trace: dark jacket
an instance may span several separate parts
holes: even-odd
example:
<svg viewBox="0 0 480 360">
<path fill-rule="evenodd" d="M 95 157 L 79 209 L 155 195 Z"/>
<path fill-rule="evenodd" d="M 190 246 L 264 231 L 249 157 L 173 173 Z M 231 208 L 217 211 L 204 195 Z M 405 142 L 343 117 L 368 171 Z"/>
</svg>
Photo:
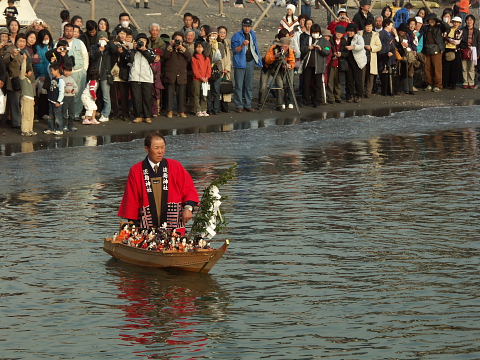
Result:
<svg viewBox="0 0 480 360">
<path fill-rule="evenodd" d="M 90 53 L 92 46 L 93 46 L 98 43 L 98 35 L 92 36 L 89 35 L 88 32 L 84 32 L 79 38 L 85 45 L 88 52 Z"/>
<path fill-rule="evenodd" d="M 480 51 L 480 30 L 478 29 L 474 26 L 473 30 L 475 31 L 473 33 L 472 46 L 476 46 L 477 50 L 477 54 L 478 56 L 478 51 Z M 464 27 L 463 30 L 461 42 L 459 46 L 460 49 L 464 49 L 468 47 L 468 32 L 469 32 L 467 27 Z"/>
<path fill-rule="evenodd" d="M 0 89 L 2 90 L 5 95 L 6 93 L 6 88 L 8 79 L 8 75 L 6 67 L 3 61 L 0 61 L 0 82 L 1 80 L 4 84 L 4 86 Z"/>
<path fill-rule="evenodd" d="M 373 15 L 369 11 L 366 17 L 361 9 L 359 9 L 359 10 L 355 15 L 353 19 L 353 23 L 354 23 L 358 26 L 358 30 L 364 30 L 364 29 L 368 19 L 369 20 L 373 23 L 375 23 L 375 21 Z"/>
<path fill-rule="evenodd" d="M 309 42 L 310 36 L 304 33 L 300 35 L 300 46 L 301 58 L 303 61 L 303 68 L 307 67 L 310 60 L 313 56 L 315 67 L 315 74 L 325 73 L 327 63 L 327 59 L 330 54 L 331 50 L 331 43 L 323 37 L 318 39 L 312 39 L 312 44 L 316 44 L 320 46 L 321 50 L 317 49 L 311 50 L 309 48 Z"/>
<path fill-rule="evenodd" d="M 176 81 L 179 85 L 183 85 L 187 84 L 187 67 L 191 60 L 191 56 L 189 52 L 185 51 L 184 53 L 178 52 L 174 50 L 169 52 L 168 49 L 164 53 L 163 57 L 164 61 L 165 81 L 169 84 L 175 84 Z"/>
<path fill-rule="evenodd" d="M 117 51 L 117 47 L 110 42 L 108 42 L 103 52 L 100 51 L 100 47 L 97 43 L 91 47 L 89 59 L 90 63 L 89 67 L 95 67 L 98 69 L 100 77 L 100 81 L 106 80 L 111 75 L 111 71 L 115 60 L 115 56 Z"/>
<path fill-rule="evenodd" d="M 123 28 L 121 24 L 118 24 L 114 29 L 111 34 L 111 38 L 114 39 L 117 37 L 119 30 Z M 136 27 L 131 23 L 130 23 L 128 28 L 131 30 L 134 38 L 138 35 L 138 31 Z"/>
<path fill-rule="evenodd" d="M 384 29 L 378 33 L 382 44 L 382 48 L 377 54 L 377 60 L 379 72 L 383 70 L 384 66 L 388 66 L 393 65 L 396 63 L 395 51 L 396 47 L 396 41 L 394 36 L 390 33 Z M 389 57 L 388 54 L 390 51 L 393 55 Z"/>
<path fill-rule="evenodd" d="M 442 53 L 445 49 L 445 42 L 443 37 L 443 33 L 450 31 L 450 26 L 446 23 L 437 19 L 437 25 L 433 26 L 433 27 L 428 24 L 422 28 L 424 43 L 423 50 L 424 54 L 428 48 L 427 45 L 431 45 L 436 44 Z M 430 38 L 429 33 L 433 34 L 432 35 L 433 41 L 432 43 L 429 38 Z"/>
</svg>

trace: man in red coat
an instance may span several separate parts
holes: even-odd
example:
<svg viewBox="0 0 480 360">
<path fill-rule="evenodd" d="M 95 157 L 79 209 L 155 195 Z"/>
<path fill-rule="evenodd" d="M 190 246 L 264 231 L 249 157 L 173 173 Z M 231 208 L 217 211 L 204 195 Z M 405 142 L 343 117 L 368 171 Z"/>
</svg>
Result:
<svg viewBox="0 0 480 360">
<path fill-rule="evenodd" d="M 185 233 L 185 225 L 193 216 L 193 208 L 199 201 L 198 193 L 191 176 L 179 161 L 164 158 L 166 150 L 166 140 L 160 133 L 154 132 L 146 136 L 144 143 L 147 156 L 144 160 L 134 165 L 130 170 L 122 202 L 117 216 L 136 222 L 142 228 L 159 228 L 165 223 L 170 230 L 174 229 L 181 233 Z"/>
</svg>

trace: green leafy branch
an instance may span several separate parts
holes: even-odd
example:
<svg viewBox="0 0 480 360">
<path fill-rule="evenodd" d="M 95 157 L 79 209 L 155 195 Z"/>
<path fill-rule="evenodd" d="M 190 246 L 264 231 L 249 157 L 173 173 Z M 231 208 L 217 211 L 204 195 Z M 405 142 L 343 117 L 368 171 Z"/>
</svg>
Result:
<svg viewBox="0 0 480 360">
<path fill-rule="evenodd" d="M 209 186 L 204 189 L 200 203 L 193 220 L 193 224 L 189 236 L 191 238 L 198 239 L 205 233 L 211 219 L 214 214 L 213 205 L 216 199 L 211 193 L 212 188 L 215 187 L 219 188 L 227 183 L 236 177 L 238 165 L 236 163 L 222 173 L 214 180 L 213 180 Z M 227 223 L 220 211 L 216 215 L 216 232 L 218 233 L 225 229 Z M 225 201 L 225 198 L 221 199 Z"/>
</svg>

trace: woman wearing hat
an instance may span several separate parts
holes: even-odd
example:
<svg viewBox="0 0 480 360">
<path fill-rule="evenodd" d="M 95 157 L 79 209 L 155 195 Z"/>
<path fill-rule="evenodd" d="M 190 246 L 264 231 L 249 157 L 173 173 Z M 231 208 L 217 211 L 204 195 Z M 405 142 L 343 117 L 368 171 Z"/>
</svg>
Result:
<svg viewBox="0 0 480 360">
<path fill-rule="evenodd" d="M 311 37 L 301 39 L 302 41 L 300 45 L 301 52 L 303 79 L 303 102 L 307 105 L 311 104 L 315 107 L 322 103 L 322 97 L 326 98 L 326 93 L 324 93 L 325 85 L 324 87 L 327 59 L 331 52 L 331 43 L 321 36 L 321 29 L 319 24 L 313 24 L 311 30 Z"/>
<path fill-rule="evenodd" d="M 443 61 L 443 82 L 444 88 L 455 90 L 457 82 L 459 82 L 461 77 L 461 68 L 462 70 L 459 46 L 462 38 L 463 30 L 461 29 L 462 19 L 458 16 L 452 18 L 453 25 L 447 33 L 445 37 L 445 51 Z"/>
<path fill-rule="evenodd" d="M 299 24 L 298 19 L 298 17 L 294 15 L 296 10 L 296 6 L 292 4 L 288 4 L 286 7 L 286 15 L 281 19 L 280 24 L 279 30 L 283 28 L 287 30 L 290 35 L 294 35 L 295 29 Z"/>
<path fill-rule="evenodd" d="M 433 12 L 425 17 L 426 23 L 422 29 L 424 36 L 424 41 L 423 52 L 425 55 L 425 79 L 428 84 L 426 90 L 436 92 L 440 91 L 443 86 L 442 79 L 442 55 L 445 50 L 445 44 L 443 34 L 450 30 L 450 26 L 438 19 Z"/>
<path fill-rule="evenodd" d="M 152 123 L 152 114 L 153 88 L 154 78 L 153 71 L 150 65 L 155 59 L 155 53 L 150 49 L 148 49 L 148 36 L 144 33 L 139 33 L 135 39 L 136 43 L 134 48 L 131 52 L 131 68 L 129 78 L 133 99 L 133 109 L 135 118 L 132 122 L 139 123 L 144 121 L 148 123 Z"/>
<path fill-rule="evenodd" d="M 357 34 L 357 28 L 356 24 L 349 24 L 346 30 L 346 40 L 345 53 L 341 55 L 347 60 L 348 69 L 346 72 L 346 84 L 350 94 L 353 98 L 354 102 L 359 102 L 361 97 L 363 97 L 365 72 L 367 63 L 367 59 L 364 40 L 361 35 Z M 349 103 L 352 99 L 347 99 Z"/>
</svg>

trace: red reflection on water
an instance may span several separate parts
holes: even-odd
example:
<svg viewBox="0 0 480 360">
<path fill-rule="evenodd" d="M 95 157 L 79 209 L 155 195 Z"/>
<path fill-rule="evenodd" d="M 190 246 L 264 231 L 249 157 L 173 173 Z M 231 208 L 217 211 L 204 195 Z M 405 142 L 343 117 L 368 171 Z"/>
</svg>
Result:
<svg viewBox="0 0 480 360">
<path fill-rule="evenodd" d="M 121 292 L 117 297 L 127 300 L 128 304 L 119 307 L 125 312 L 127 324 L 121 327 L 120 339 L 132 346 L 140 344 L 145 345 L 164 344 L 168 346 L 162 354 L 151 354 L 158 349 L 153 348 L 133 352 L 138 356 L 144 356 L 150 359 L 174 359 L 198 359 L 205 357 L 197 356 L 191 353 L 197 353 L 205 348 L 210 340 L 195 328 L 201 323 L 190 318 L 200 311 L 195 303 L 197 296 L 193 294 L 191 289 L 173 284 L 160 287 L 156 286 L 152 287 L 149 281 L 138 277 L 130 278 L 121 276 L 119 286 Z"/>
</svg>

